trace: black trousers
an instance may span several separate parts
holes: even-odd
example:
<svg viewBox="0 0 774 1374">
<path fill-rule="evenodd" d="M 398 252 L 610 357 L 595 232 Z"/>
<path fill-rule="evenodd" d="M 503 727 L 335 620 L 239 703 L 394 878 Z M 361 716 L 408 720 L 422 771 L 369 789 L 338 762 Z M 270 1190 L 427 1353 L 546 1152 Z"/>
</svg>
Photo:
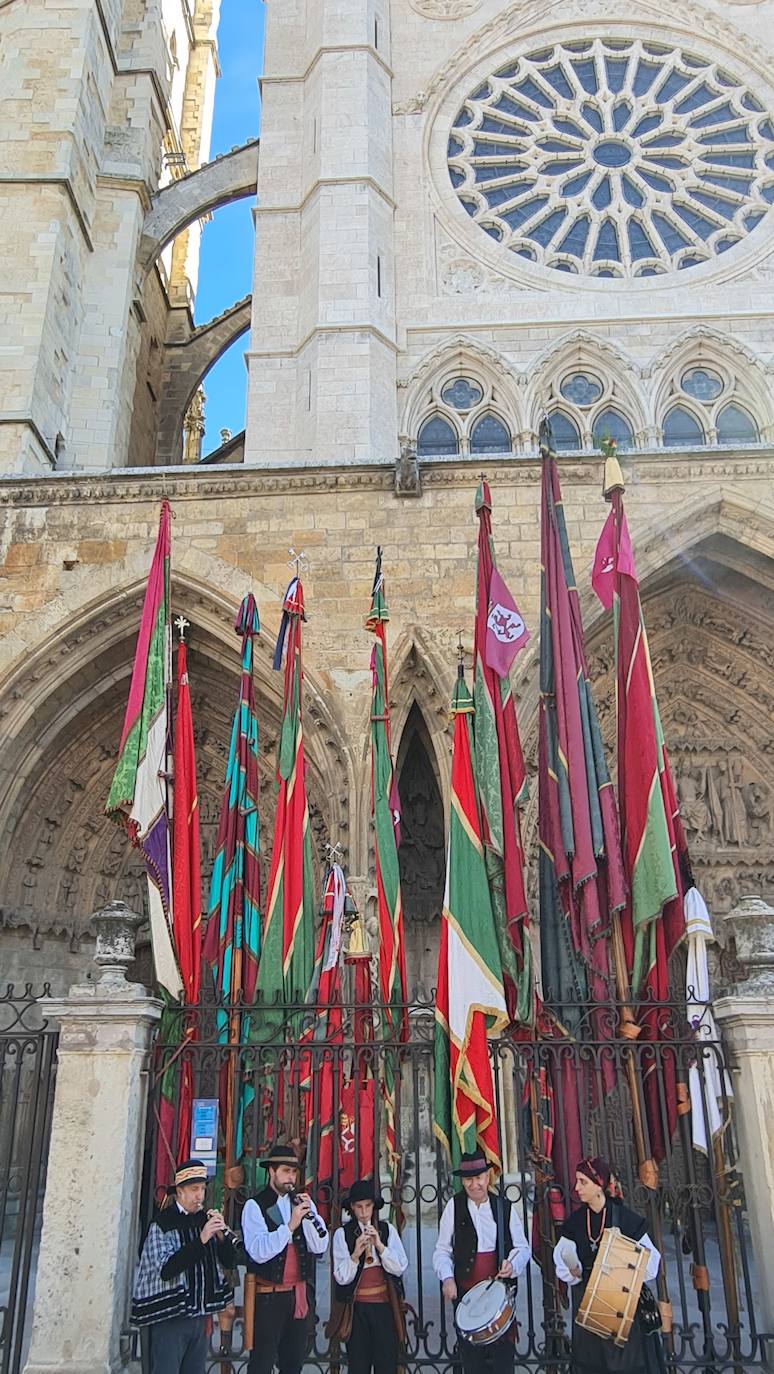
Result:
<svg viewBox="0 0 774 1374">
<path fill-rule="evenodd" d="M 515 1348 L 512 1340 L 506 1336 L 491 1345 L 477 1345 L 461 1337 L 458 1340 L 458 1349 L 461 1357 L 464 1374 L 512 1374 L 515 1356 Z"/>
<path fill-rule="evenodd" d="M 177 1317 L 151 1325 L 149 1332 L 150 1366 L 151 1374 L 205 1374 L 207 1351 L 207 1341 L 205 1331 L 205 1316 L 195 1317 Z"/>
<path fill-rule="evenodd" d="M 308 1316 L 301 1320 L 294 1319 L 295 1294 L 291 1292 L 256 1293 L 253 1347 L 247 1369 L 247 1374 L 270 1374 L 275 1366 L 281 1374 L 300 1374 L 313 1333 L 313 1295 L 310 1294 L 310 1308 Z"/>
<path fill-rule="evenodd" d="M 373 1374 L 396 1374 L 399 1353 L 398 1342 L 392 1310 L 389 1303 L 374 1303 L 354 1302 L 352 1330 L 346 1345 L 349 1374 L 369 1374 L 373 1368 Z"/>
</svg>

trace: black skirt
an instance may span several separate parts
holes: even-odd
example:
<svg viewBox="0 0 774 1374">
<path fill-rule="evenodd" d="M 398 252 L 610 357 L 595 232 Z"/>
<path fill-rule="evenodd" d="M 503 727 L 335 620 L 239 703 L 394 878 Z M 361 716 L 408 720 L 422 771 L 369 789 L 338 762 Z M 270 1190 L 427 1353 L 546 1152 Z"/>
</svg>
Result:
<svg viewBox="0 0 774 1374">
<path fill-rule="evenodd" d="M 575 1318 L 588 1281 L 585 1275 L 583 1280 L 571 1289 L 573 1318 L 572 1339 L 572 1374 L 666 1374 L 666 1365 L 661 1337 L 658 1333 L 647 1335 L 637 1317 L 634 1322 L 629 1337 L 624 1347 L 618 1347 L 610 1340 L 604 1340 L 576 1324 Z"/>
</svg>

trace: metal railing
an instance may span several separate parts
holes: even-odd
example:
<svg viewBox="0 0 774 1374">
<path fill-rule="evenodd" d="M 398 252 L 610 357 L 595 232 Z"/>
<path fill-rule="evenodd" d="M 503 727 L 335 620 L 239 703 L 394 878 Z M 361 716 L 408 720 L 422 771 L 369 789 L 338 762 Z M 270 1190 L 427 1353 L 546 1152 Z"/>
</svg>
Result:
<svg viewBox="0 0 774 1374">
<path fill-rule="evenodd" d="M 39 998 L 30 984 L 18 992 L 10 985 L 0 996 L 0 1374 L 19 1374 L 27 1353 L 51 1122 L 58 1032 L 49 1027 L 41 1010 Z M 49 995 L 48 987 L 42 988 L 40 996 Z"/>
<path fill-rule="evenodd" d="M 519 1284 L 514 1371 L 569 1371 L 570 1314 L 566 1292 L 554 1275 L 548 1234 L 577 1202 L 571 1192 L 576 1161 L 563 1148 L 566 1123 L 576 1121 L 583 1152 L 606 1157 L 613 1163 L 627 1205 L 644 1216 L 663 1257 L 658 1297 L 672 1305 L 673 1324 L 663 1338 L 669 1370 L 713 1374 L 764 1369 L 764 1336 L 756 1325 L 756 1269 L 751 1255 L 726 1060 L 721 1042 L 697 1038 L 694 1003 L 690 1028 L 680 1002 L 654 1006 L 660 1030 L 657 1045 L 620 1035 L 622 1007 L 613 1004 L 553 1009 L 557 1025 L 572 1025 L 574 1037 L 508 1036 L 490 1044 L 505 1195 L 516 1206 L 536 1255 Z M 386 1033 L 384 1009 L 374 1005 L 222 1007 L 208 1000 L 168 1020 L 155 1048 L 146 1155 L 143 1221 L 151 1217 L 163 1092 L 171 1095 L 175 1115 L 184 1063 L 190 1068 L 194 1096 L 224 1100 L 229 1081 L 233 1111 L 241 1110 L 242 1146 L 226 1190 L 221 1166 L 214 1184 L 237 1228 L 243 1203 L 265 1179 L 256 1162 L 274 1140 L 295 1141 L 305 1156 L 304 1173 L 323 1213 L 338 1225 L 342 1192 L 355 1174 L 371 1173 L 400 1221 L 410 1264 L 405 1278 L 409 1334 L 406 1365 L 418 1370 L 450 1370 L 458 1364 L 454 1326 L 431 1266 L 440 1214 L 453 1189 L 448 1163 L 433 1133 L 434 1002 L 407 1004 L 408 1040 Z M 318 1263 L 316 1335 L 307 1365 L 324 1371 L 346 1362 L 343 1352 L 322 1334 L 330 1303 L 330 1257 Z M 212 1332 L 212 1368 L 245 1370 L 240 1309 L 231 1333 Z M 632 1094 L 636 1093 L 649 1155 L 664 1141 L 654 1189 L 644 1185 L 639 1166 Z M 249 1015 L 249 1042 L 232 1046 L 218 1037 L 243 1014 Z M 704 1154 L 694 1147 L 688 1086 L 709 1146 Z M 388 1159 L 385 1105 L 387 1098 L 394 1118 L 394 1155 Z M 174 1130 L 160 1155 L 178 1156 Z"/>
</svg>

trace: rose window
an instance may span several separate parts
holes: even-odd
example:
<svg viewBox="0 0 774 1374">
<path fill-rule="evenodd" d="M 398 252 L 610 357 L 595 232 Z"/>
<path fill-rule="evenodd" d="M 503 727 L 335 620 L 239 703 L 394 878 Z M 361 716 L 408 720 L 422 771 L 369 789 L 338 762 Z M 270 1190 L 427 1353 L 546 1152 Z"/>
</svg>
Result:
<svg viewBox="0 0 774 1374">
<path fill-rule="evenodd" d="M 561 271 L 607 277 L 651 276 L 675 269 L 689 269 L 729 249 L 757 227 L 774 201 L 774 121 L 739 79 L 715 63 L 685 51 L 633 40 L 608 39 L 565 43 L 537 50 L 503 67 L 472 92 L 457 115 L 448 144 L 449 173 L 459 199 L 471 218 L 492 238 L 523 258 Z"/>
</svg>

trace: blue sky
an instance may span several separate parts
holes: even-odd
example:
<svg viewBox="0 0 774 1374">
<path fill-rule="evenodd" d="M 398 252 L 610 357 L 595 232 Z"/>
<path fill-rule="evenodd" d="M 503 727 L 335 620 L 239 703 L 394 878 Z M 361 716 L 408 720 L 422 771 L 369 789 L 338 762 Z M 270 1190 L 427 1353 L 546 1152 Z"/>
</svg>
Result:
<svg viewBox="0 0 774 1374">
<path fill-rule="evenodd" d="M 212 157 L 258 134 L 260 122 L 260 100 L 257 81 L 262 70 L 265 14 L 263 0 L 222 0 L 219 30 L 219 57 L 222 75 L 217 83 L 211 151 Z M 252 201 L 247 199 L 218 210 L 204 230 L 195 316 L 202 323 L 251 291 L 254 235 L 252 217 Z M 234 434 L 245 426 L 246 374 L 244 359 L 247 335 L 235 343 L 205 378 L 206 410 L 206 431 L 203 452 L 207 453 L 220 445 L 220 430 L 227 426 Z"/>
</svg>

